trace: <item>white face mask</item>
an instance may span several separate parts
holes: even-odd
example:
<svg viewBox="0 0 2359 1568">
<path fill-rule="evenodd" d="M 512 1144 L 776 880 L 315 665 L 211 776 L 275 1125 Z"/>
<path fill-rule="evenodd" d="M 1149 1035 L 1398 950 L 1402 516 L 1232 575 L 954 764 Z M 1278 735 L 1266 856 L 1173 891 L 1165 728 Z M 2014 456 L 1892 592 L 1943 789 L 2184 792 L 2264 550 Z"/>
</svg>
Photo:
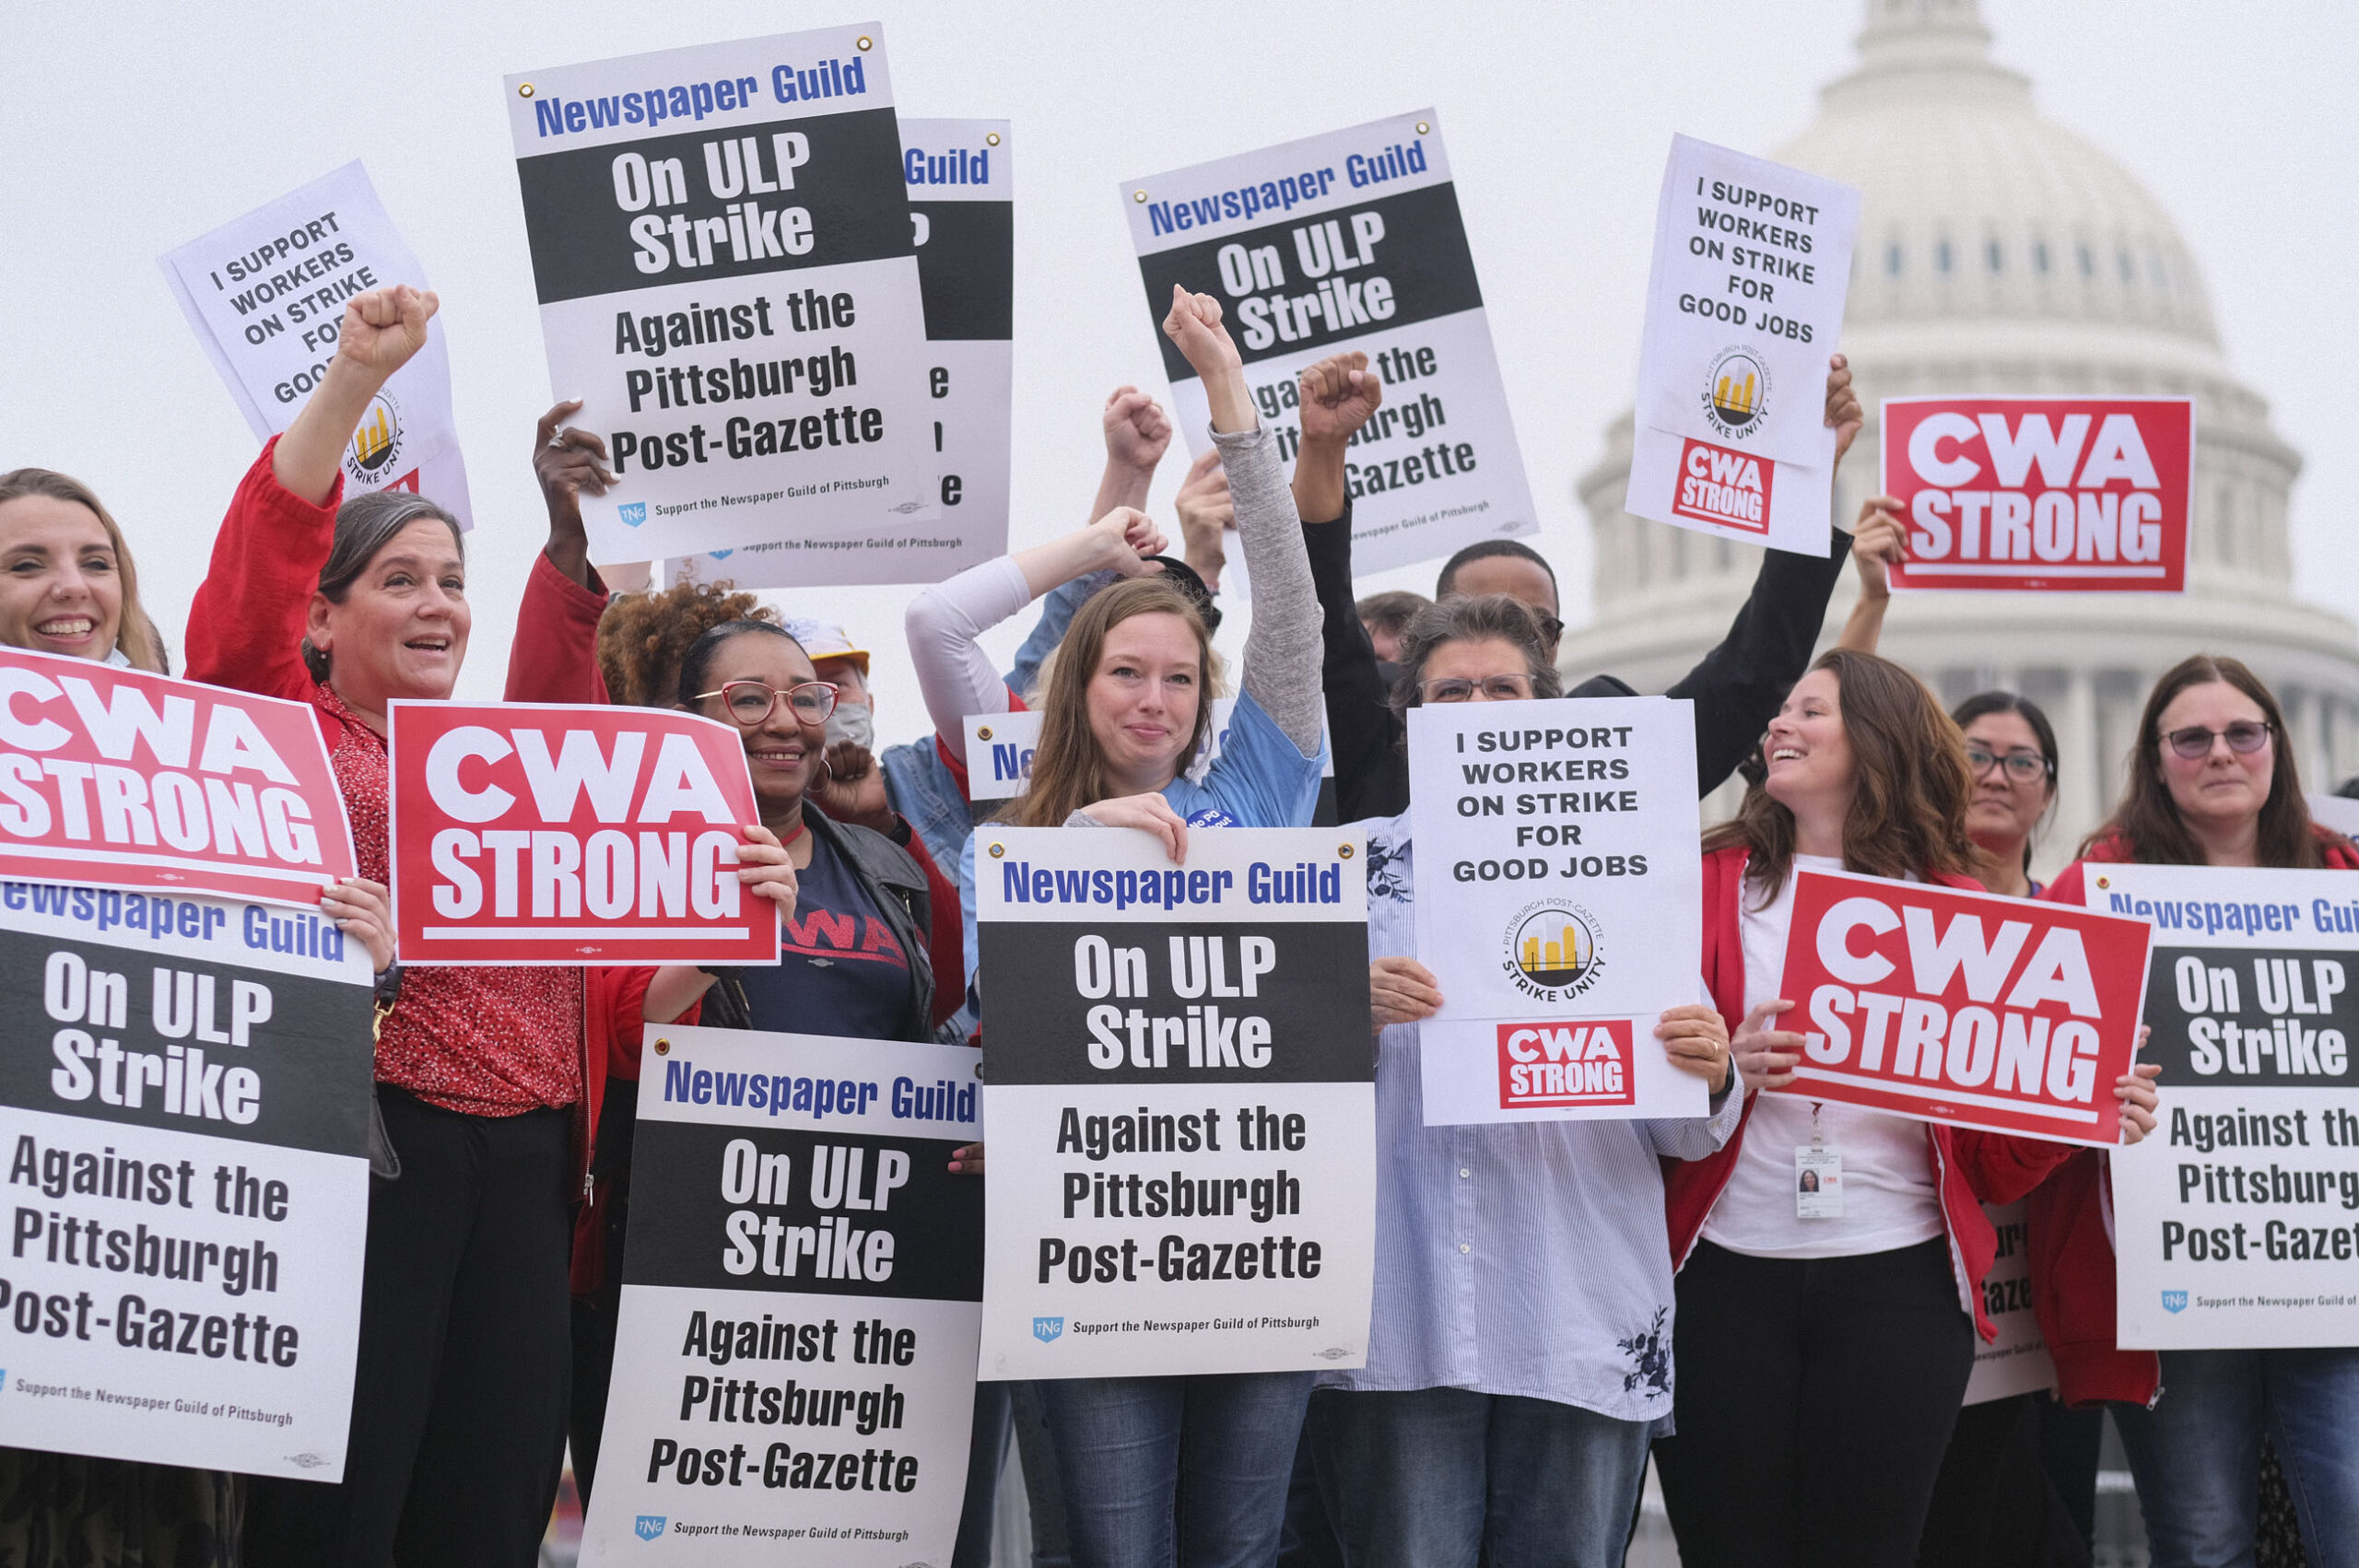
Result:
<svg viewBox="0 0 2359 1568">
<path fill-rule="evenodd" d="M 851 704 L 839 698 L 826 725 L 827 742 L 851 741 L 873 752 L 874 737 L 873 711 L 870 706 Z"/>
</svg>

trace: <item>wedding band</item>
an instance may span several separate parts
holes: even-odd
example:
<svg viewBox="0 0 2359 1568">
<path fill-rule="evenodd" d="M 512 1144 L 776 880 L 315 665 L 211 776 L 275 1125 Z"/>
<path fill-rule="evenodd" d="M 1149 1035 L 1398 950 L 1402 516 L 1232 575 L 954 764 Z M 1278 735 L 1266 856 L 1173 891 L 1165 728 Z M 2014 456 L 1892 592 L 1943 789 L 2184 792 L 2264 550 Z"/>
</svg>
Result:
<svg viewBox="0 0 2359 1568">
<path fill-rule="evenodd" d="M 564 432 L 560 431 L 552 435 L 547 444 L 551 449 L 557 450 L 565 449 L 566 443 Z"/>
</svg>

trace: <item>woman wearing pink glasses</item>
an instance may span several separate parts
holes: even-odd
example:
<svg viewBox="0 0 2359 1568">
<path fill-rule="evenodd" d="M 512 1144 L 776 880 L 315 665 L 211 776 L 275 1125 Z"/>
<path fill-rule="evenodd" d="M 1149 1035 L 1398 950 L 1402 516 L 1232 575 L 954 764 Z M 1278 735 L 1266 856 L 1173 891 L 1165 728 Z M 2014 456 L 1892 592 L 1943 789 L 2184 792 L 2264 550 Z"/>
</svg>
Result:
<svg viewBox="0 0 2359 1568">
<path fill-rule="evenodd" d="M 2102 1153 L 2083 1150 L 2058 1170 L 2030 1199 L 2030 1238 L 2036 1305 L 2067 1404 L 2108 1400 L 2129 1452 L 2155 1567 L 2254 1562 L 2264 1437 L 2274 1446 L 2312 1563 L 2347 1564 L 2359 1561 L 2359 1348 L 2132 1352 L 2117 1348 L 2109 1179 Z M 2277 700 L 2242 662 L 2197 654 L 2164 674 L 2144 706 L 2122 802 L 2045 895 L 2077 907 L 2083 901 L 2084 866 L 2093 861 L 2226 867 L 2359 870 L 2359 848 L 2310 821 Z"/>
</svg>

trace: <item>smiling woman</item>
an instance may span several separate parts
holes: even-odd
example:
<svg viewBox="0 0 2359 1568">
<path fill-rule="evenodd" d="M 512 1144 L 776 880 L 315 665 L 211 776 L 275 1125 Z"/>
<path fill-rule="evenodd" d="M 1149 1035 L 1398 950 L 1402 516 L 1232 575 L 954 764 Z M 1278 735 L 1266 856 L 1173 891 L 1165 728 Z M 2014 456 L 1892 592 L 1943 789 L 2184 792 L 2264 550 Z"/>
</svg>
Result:
<svg viewBox="0 0 2359 1568">
<path fill-rule="evenodd" d="M 139 601 L 136 572 L 119 528 L 95 494 L 78 481 L 50 470 L 25 468 L 0 475 L 0 644 L 65 656 L 117 662 L 161 673 L 170 672 L 161 641 Z"/>
<path fill-rule="evenodd" d="M 405 1556 L 450 1563 L 531 1562 L 560 1477 L 567 1391 L 574 1107 L 586 1094 L 583 978 L 575 969 L 423 966 L 405 982 L 381 953 L 375 1072 L 394 1174 L 372 1184 L 351 1432 L 342 1484 L 255 1480 L 247 1515 L 247 1560 L 257 1564 L 384 1562 L 400 1537 Z M 464 660 L 471 620 L 462 538 L 449 513 L 428 498 L 394 491 L 357 497 L 340 507 L 345 447 L 378 389 L 425 344 L 436 298 L 404 286 L 366 294 L 346 304 L 334 359 L 296 421 L 258 457 L 234 497 L 192 608 L 189 663 L 193 677 L 311 705 L 331 755 L 365 874 L 384 881 L 388 858 L 387 707 L 395 700 L 447 700 Z M 564 700 L 571 690 L 515 690 L 521 700 Z"/>
</svg>

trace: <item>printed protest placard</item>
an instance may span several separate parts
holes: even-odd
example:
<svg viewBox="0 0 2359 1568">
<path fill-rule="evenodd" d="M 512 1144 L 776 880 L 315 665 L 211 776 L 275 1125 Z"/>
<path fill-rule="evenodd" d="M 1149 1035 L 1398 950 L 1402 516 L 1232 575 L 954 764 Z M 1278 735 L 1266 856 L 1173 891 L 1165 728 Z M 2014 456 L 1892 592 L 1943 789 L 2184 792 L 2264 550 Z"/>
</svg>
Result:
<svg viewBox="0 0 2359 1568">
<path fill-rule="evenodd" d="M 937 515 L 922 304 L 882 31 L 866 24 L 666 51 L 508 76 L 506 99 L 553 386 L 585 402 L 577 422 L 604 435 L 619 485 L 581 506 L 595 557 L 628 561 L 734 547 L 796 533 L 896 531 Z"/>
<path fill-rule="evenodd" d="M 2161 1063 L 2159 1126 L 2143 1141 L 2110 1154 L 2119 1344 L 2154 1350 L 2359 1345 L 2359 1081 L 2351 1043 L 2359 1031 L 2359 878 L 2334 872 L 2089 864 L 2085 869 L 2088 907 L 2152 923 L 2154 960 L 2145 986 L 2145 1017 L 2153 1031 L 2145 1059 Z"/>
<path fill-rule="evenodd" d="M 1209 412 L 1201 381 L 1160 329 L 1175 284 L 1220 300 L 1262 420 L 1290 464 L 1299 446 L 1298 379 L 1301 369 L 1337 352 L 1364 351 L 1385 384 L 1384 404 L 1354 439 L 1345 472 L 1353 507 L 1354 568 L 1362 574 L 1445 556 L 1475 539 L 1532 534 L 1538 527 L 1437 114 L 1426 110 L 1122 183 L 1121 190 L 1180 428 L 1198 456 L 1209 443 Z"/>
<path fill-rule="evenodd" d="M 210 893 L 314 907 L 326 883 L 358 874 L 340 791 L 310 707 L 80 659 L 0 648 L 0 874 L 43 878 L 65 875 L 113 887 Z"/>
<path fill-rule="evenodd" d="M 370 966 L 365 951 L 318 917 L 240 901 L 36 882 L 0 881 L 0 1009 L 17 1022 L 16 1047 L 0 1055 L 0 1151 L 6 1156 L 15 1243 L 0 1274 L 1 1441 L 15 1446 L 332 1482 L 344 1477 L 370 1199 L 368 1133 L 372 1081 Z"/>
<path fill-rule="evenodd" d="M 740 731 L 688 713 L 626 707 L 395 701 L 390 708 L 392 875 L 398 947 L 404 962 L 569 966 L 586 963 L 775 965 L 780 961 L 776 906 L 744 893 L 736 873 L 740 825 L 759 821 Z"/>
<path fill-rule="evenodd" d="M 1446 1004 L 1420 1026 L 1426 1124 L 1697 1116 L 1708 1113 L 1708 1085 L 1672 1066 L 1652 1032 L 1663 1009 L 1701 1000 L 1700 894 L 1693 703 L 1660 697 L 1423 704 L 1408 713 L 1418 955 L 1438 979 Z"/>
<path fill-rule="evenodd" d="M 684 1563 L 768 1564 L 780 1561 L 878 1568 L 950 1561 L 968 1468 L 983 1243 L 982 1182 L 948 1173 L 951 1150 L 978 1140 L 979 1050 L 964 1047 L 653 1025 L 647 1027 L 616 1350 L 597 1480 L 581 1548 L 584 1567 L 650 1561 Z"/>
<path fill-rule="evenodd" d="M 1860 198 L 1853 188 L 1677 135 L 1668 158 L 1660 199 L 1641 357 L 1626 509 L 1633 515 L 1816 556 L 1827 554 L 1836 433 L 1824 423 L 1825 379 L 1840 334 Z"/>
<path fill-rule="evenodd" d="M 2187 398 L 2109 397 L 1921 397 L 1885 399 L 1881 406 L 1883 493 L 1898 500 L 1909 523 L 1907 559 L 1890 569 L 1896 589 L 2183 591 L 2189 532 L 2193 448 L 2193 403 Z"/>
<path fill-rule="evenodd" d="M 787 536 L 686 557 L 678 564 L 677 579 L 752 588 L 937 581 L 1005 551 L 1011 463 L 1013 273 L 1012 153 L 1008 123 L 1003 120 L 920 120 L 904 117 L 898 121 L 924 306 L 933 449 L 938 465 L 939 519 L 933 523 L 868 533 Z"/>
<path fill-rule="evenodd" d="M 1027 790 L 1032 760 L 1038 745 L 1044 715 L 1033 710 L 1010 710 L 990 715 L 968 715 L 965 720 L 970 800 L 1006 800 Z M 1215 698 L 1205 743 L 1189 771 L 1197 778 L 1224 749 L 1237 699 Z M 1322 779 L 1332 780 L 1332 747 L 1322 767 Z"/>
<path fill-rule="evenodd" d="M 169 287 L 259 441 L 287 429 L 323 377 L 335 351 L 344 310 L 350 299 L 375 289 L 400 285 L 428 287 L 424 271 L 385 212 L 362 164 L 358 159 L 158 259 Z M 452 412 L 451 374 L 442 321 L 436 322 L 426 346 L 387 381 L 364 415 L 342 458 L 346 495 L 393 487 L 421 494 L 473 526 L 467 482 Z"/>
<path fill-rule="evenodd" d="M 1352 830 L 1201 828 L 1189 834 L 1187 863 L 1175 866 L 1150 835 L 1128 830 L 1015 829 L 985 825 L 975 837 L 983 1031 L 992 1057 L 985 1098 L 992 1144 L 981 1376 L 1005 1378 L 1261 1371 L 1362 1365 L 1366 1352 L 1374 1255 L 1373 1055 L 1369 1046 L 1364 840 Z"/>
<path fill-rule="evenodd" d="M 1798 1004 L 1780 1023 L 1806 1036 L 1795 1082 L 1775 1092 L 1870 1107 L 1921 1120 L 2102 1147 L 2117 1142 L 2120 1111 L 2112 1088 L 2133 1061 L 2148 954 L 2148 930 L 2138 920 L 1948 887 L 1799 869 L 1780 995 Z"/>
<path fill-rule="evenodd" d="M 1974 1363 L 1963 1404 L 1978 1404 L 2056 1387 L 2055 1371 L 2034 1310 L 2027 1242 L 2027 1202 L 2021 1200 L 2004 1205 L 1983 1205 L 1997 1235 L 1997 1250 L 1982 1286 L 1984 1310 L 1995 1327 L 1996 1338 L 1989 1344 L 1976 1340 Z"/>
</svg>

